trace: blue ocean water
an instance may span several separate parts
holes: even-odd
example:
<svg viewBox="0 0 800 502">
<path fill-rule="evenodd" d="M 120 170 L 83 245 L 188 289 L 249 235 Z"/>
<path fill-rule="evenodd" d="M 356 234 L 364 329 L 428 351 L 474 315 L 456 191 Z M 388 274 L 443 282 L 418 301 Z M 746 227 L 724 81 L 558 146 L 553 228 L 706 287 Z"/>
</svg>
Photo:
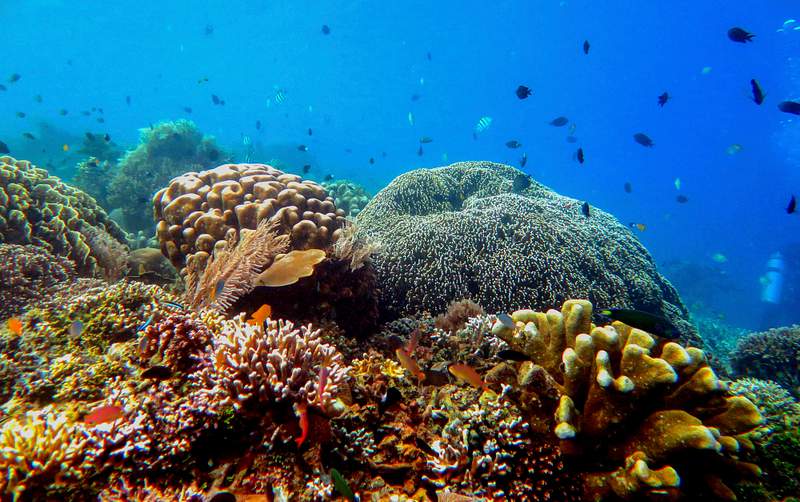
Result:
<svg viewBox="0 0 800 502">
<path fill-rule="evenodd" d="M 709 309 L 737 325 L 754 328 L 763 325 L 764 307 L 760 299 L 767 260 L 777 250 L 784 254 L 787 272 L 800 269 L 800 258 L 789 259 L 799 243 L 800 219 L 784 211 L 792 192 L 800 195 L 800 119 L 777 111 L 777 102 L 800 96 L 800 24 L 783 22 L 800 18 L 800 10 L 794 2 L 634 2 L 547 1 L 449 2 L 302 1 L 166 2 L 11 0 L 0 4 L 5 26 L 0 74 L 8 91 L 0 93 L 0 138 L 17 158 L 29 160 L 68 180 L 75 161 L 61 143 L 79 145 L 85 131 L 109 133 L 117 143 L 131 148 L 138 140 L 138 129 L 165 119 L 189 118 L 241 159 L 244 135 L 250 137 L 265 162 L 276 152 L 294 152 L 291 162 L 313 164 L 312 177 L 351 178 L 376 192 L 394 177 L 410 169 L 481 159 L 517 165 L 523 152 L 529 157 L 525 170 L 538 181 L 616 215 L 624 223 L 645 223 L 646 230 L 637 234 L 669 278 L 674 263 L 698 266 L 712 284 L 698 294 Z M 757 34 L 753 43 L 736 44 L 725 34 L 734 25 Z M 559 115 L 570 118 L 578 144 L 566 143 L 569 125 L 558 129 L 547 123 Z M 761 107 L 751 101 L 749 80 L 757 78 L 768 95 Z M 473 127 L 482 116 L 492 117 L 492 125 L 474 140 Z M 631 136 L 643 131 L 656 143 L 652 149 L 637 145 Z M 520 101 L 513 92 L 521 84 L 532 88 L 533 96 Z M 661 109 L 655 99 L 666 90 L 673 98 Z M 582 166 L 573 159 L 577 146 L 584 149 L 586 160 Z M 434 139 L 417 155 L 421 136 Z M 800 320 L 800 314 L 789 314 L 779 324 Z M 212 93 L 225 100 L 224 107 L 212 104 Z M 504 146 L 511 139 L 523 144 L 518 150 Z M 22 77 L 14 84 L 4 81 L 14 72 Z M 306 154 L 296 152 L 299 143 L 310 147 Z M 581 49 L 585 39 L 591 43 L 588 56 Z M 741 145 L 739 153 L 727 154 L 732 145 Z M 675 200 L 680 193 L 689 199 L 683 205 Z"/>
</svg>

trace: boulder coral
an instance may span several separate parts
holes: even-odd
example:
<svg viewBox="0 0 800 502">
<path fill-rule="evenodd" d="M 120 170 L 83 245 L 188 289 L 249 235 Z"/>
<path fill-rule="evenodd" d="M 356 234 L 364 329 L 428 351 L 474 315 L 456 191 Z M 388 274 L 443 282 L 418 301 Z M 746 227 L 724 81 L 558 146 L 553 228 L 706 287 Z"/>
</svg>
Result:
<svg viewBox="0 0 800 502">
<path fill-rule="evenodd" d="M 736 349 L 731 355 L 731 365 L 735 374 L 739 376 L 744 376 L 774 381 L 788 390 L 796 397 L 800 397 L 800 325 L 776 328 L 762 332 L 749 334 L 739 340 Z"/>
<path fill-rule="evenodd" d="M 725 481 L 761 474 L 758 466 L 742 461 L 740 454 L 753 446 L 747 435 L 762 423 L 762 417 L 755 405 L 744 397 L 731 395 L 726 384 L 717 378 L 701 350 L 658 339 L 645 332 L 617 322 L 604 326 L 594 326 L 591 321 L 592 304 L 585 300 L 570 300 L 558 311 L 537 312 L 521 309 L 510 314 L 517 327 L 511 328 L 498 321 L 492 328 L 492 333 L 529 357 L 529 361 L 501 365 L 506 368 L 513 366 L 520 405 L 531 415 L 531 424 L 554 424 L 552 430 L 560 441 L 561 449 L 583 473 L 585 493 L 592 501 L 614 496 L 628 501 L 643 496 L 661 496 L 674 499 L 683 494 L 709 494 L 723 500 L 735 500 L 735 495 Z M 495 368 L 494 373 L 503 375 L 503 370 Z"/>
<path fill-rule="evenodd" d="M 153 199 L 154 215 L 158 221 L 157 234 L 162 251 L 178 269 L 182 269 L 192 257 L 204 264 L 216 248 L 222 248 L 232 233 L 236 238 L 242 229 L 255 230 L 263 219 L 279 223 L 280 233 L 291 236 L 291 249 L 327 248 L 337 239 L 344 221 L 344 212 L 338 209 L 322 187 L 315 183 L 262 164 L 226 164 L 210 170 L 198 172 L 188 172 L 170 181 L 168 186 L 160 190 Z"/>
<path fill-rule="evenodd" d="M 658 273 L 651 257 L 629 230 L 608 213 L 594 207 L 588 218 L 581 213 L 581 202 L 558 194 L 534 181 L 523 191 L 513 192 L 513 179 L 523 173 L 511 167 L 487 162 L 467 162 L 434 169 L 419 169 L 402 174 L 374 197 L 356 219 L 358 232 L 382 244 L 382 252 L 373 259 L 382 296 L 381 305 L 388 316 L 406 315 L 425 310 L 434 313 L 443 312 L 451 301 L 469 297 L 489 312 L 508 311 L 525 307 L 546 309 L 559 305 L 568 298 L 584 297 L 601 306 L 636 308 L 663 315 L 675 321 L 685 338 L 695 344 L 701 343 L 694 329 L 686 320 L 687 312 L 674 288 Z"/>
<path fill-rule="evenodd" d="M 54 255 L 68 257 L 75 265 L 76 271 L 82 275 L 101 275 L 113 273 L 120 262 L 124 262 L 126 235 L 117 224 L 110 220 L 105 211 L 86 193 L 68 185 L 27 161 L 21 161 L 3 155 L 0 159 L 0 242 L 15 244 L 31 244 L 42 247 Z"/>
<path fill-rule="evenodd" d="M 152 221 L 148 207 L 154 193 L 176 176 L 193 170 L 197 170 L 229 160 L 228 156 L 216 143 L 213 137 L 205 136 L 192 121 L 178 120 L 173 122 L 161 122 L 151 127 L 140 130 L 140 142 L 136 148 L 127 152 L 120 160 L 108 188 L 108 202 L 111 206 L 120 208 L 126 229 L 130 232 L 151 231 Z"/>
</svg>

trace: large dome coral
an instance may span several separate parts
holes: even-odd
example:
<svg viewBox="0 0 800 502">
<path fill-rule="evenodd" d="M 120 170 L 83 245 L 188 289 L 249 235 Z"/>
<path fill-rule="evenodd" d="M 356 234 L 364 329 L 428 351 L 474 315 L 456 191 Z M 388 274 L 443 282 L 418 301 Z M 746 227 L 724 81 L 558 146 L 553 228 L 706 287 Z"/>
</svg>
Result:
<svg viewBox="0 0 800 502">
<path fill-rule="evenodd" d="M 358 216 L 357 225 L 360 233 L 380 242 L 383 250 L 374 260 L 384 307 L 390 315 L 402 315 L 422 310 L 441 313 L 453 299 L 470 298 L 489 311 L 508 311 L 527 306 L 544 309 L 559 305 L 568 298 L 586 298 L 596 305 L 635 308 L 661 314 L 676 320 L 680 330 L 696 344 L 700 343 L 693 328 L 684 319 L 687 313 L 674 288 L 657 272 L 652 258 L 626 227 L 609 214 L 593 207 L 589 218 L 582 214 L 580 201 L 562 196 L 535 182 L 524 190 L 513 192 L 513 179 L 523 173 L 508 166 L 486 162 L 467 162 L 439 168 L 415 170 L 401 175 L 377 195 Z"/>
<path fill-rule="evenodd" d="M 0 156 L 0 242 L 12 244 L 32 244 L 44 248 L 52 254 L 69 258 L 75 265 L 76 270 L 83 275 L 102 275 L 113 279 L 123 270 L 127 257 L 125 233 L 108 216 L 92 197 L 80 190 L 68 185 L 27 161 Z"/>
</svg>

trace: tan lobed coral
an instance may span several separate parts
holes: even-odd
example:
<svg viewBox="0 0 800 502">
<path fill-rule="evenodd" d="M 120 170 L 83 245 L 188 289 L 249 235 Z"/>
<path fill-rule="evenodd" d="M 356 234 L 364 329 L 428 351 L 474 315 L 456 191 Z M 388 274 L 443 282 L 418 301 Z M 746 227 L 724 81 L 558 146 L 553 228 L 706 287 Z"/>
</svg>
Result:
<svg viewBox="0 0 800 502">
<path fill-rule="evenodd" d="M 15 244 L 32 244 L 43 247 L 53 254 L 68 257 L 75 265 L 77 272 L 83 275 L 114 275 L 119 264 L 124 262 L 126 237 L 124 232 L 88 194 L 68 185 L 27 161 L 21 161 L 3 155 L 0 159 L 0 241 Z"/>
<path fill-rule="evenodd" d="M 571 300 L 564 303 L 561 311 L 551 310 L 545 313 L 523 310 L 514 312 L 515 330 L 497 321 L 491 331 L 516 350 L 528 355 L 532 360 L 515 364 L 517 386 L 521 389 L 520 402 L 542 424 L 551 424 L 549 414 L 555 409 L 555 434 L 561 441 L 561 450 L 579 460 L 585 470 L 585 492 L 595 500 L 614 495 L 627 500 L 642 496 L 676 497 L 679 493 L 708 493 L 728 501 L 736 498 L 724 480 L 759 474 L 759 467 L 739 460 L 740 449 L 753 446 L 746 435 L 763 421 L 758 409 L 746 398 L 731 395 L 709 366 L 702 350 L 658 339 L 645 332 L 617 322 L 597 328 L 591 324 L 592 304 L 584 300 Z M 614 471 L 604 470 L 614 464 L 620 467 Z M 496 369 L 496 375 L 503 375 L 504 369 Z"/>
<path fill-rule="evenodd" d="M 336 208 L 334 202 L 320 185 L 262 164 L 226 164 L 210 170 L 199 172 L 189 172 L 172 180 L 167 187 L 159 191 L 153 199 L 154 215 L 158 221 L 157 234 L 163 252 L 177 268 L 183 268 L 188 258 L 198 253 L 204 263 L 216 247 L 224 246 L 229 233 L 237 234 L 243 229 L 255 230 L 260 222 L 267 219 L 281 224 L 281 233 L 291 235 L 291 249 L 327 248 L 336 240 L 344 220 L 344 212 Z"/>
<path fill-rule="evenodd" d="M 560 195 L 535 181 L 523 191 L 513 191 L 514 180 L 521 172 L 509 166 L 487 162 L 465 162 L 434 169 L 418 169 L 400 175 L 372 199 L 356 219 L 358 233 L 382 243 L 382 250 L 373 260 L 381 293 L 381 305 L 385 313 L 395 316 L 410 315 L 419 311 L 443 312 L 451 301 L 469 297 L 489 312 L 506 311 L 529 307 L 544 309 L 551 308 L 570 298 L 588 298 L 599 306 L 635 308 L 661 314 L 673 320 L 686 339 L 700 346 L 701 342 L 694 329 L 686 320 L 688 314 L 674 288 L 658 273 L 651 257 L 631 232 L 611 215 L 595 207 L 588 218 L 581 213 L 581 201 Z"/>
</svg>

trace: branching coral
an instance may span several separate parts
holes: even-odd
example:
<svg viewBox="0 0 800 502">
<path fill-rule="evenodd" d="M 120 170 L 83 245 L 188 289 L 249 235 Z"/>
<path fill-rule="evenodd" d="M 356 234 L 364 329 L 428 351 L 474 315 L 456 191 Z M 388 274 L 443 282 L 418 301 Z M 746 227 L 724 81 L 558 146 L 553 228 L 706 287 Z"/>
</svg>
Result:
<svg viewBox="0 0 800 502">
<path fill-rule="evenodd" d="M 580 202 L 560 195 L 535 182 L 522 192 L 512 192 L 513 179 L 521 172 L 506 165 L 472 162 L 434 169 L 422 169 L 404 173 L 375 196 L 357 218 L 358 232 L 382 243 L 384 249 L 373 259 L 381 292 L 381 305 L 391 315 L 402 315 L 422 311 L 441 313 L 451 301 L 470 297 L 489 312 L 506 311 L 526 307 L 549 309 L 572 297 L 585 297 L 602 306 L 631 307 L 662 314 L 675 321 L 685 337 L 695 344 L 701 343 L 686 319 L 687 313 L 673 287 L 657 272 L 652 258 L 626 227 L 609 214 L 595 208 L 590 219 L 581 214 Z"/>
<path fill-rule="evenodd" d="M 203 361 L 203 355 L 209 344 L 213 335 L 206 325 L 198 319 L 195 313 L 189 314 L 176 314 L 153 323 L 143 332 L 139 343 L 140 357 L 144 360 L 155 360 L 154 362 L 168 367 L 177 373 L 186 373 L 199 370 Z"/>
<path fill-rule="evenodd" d="M 140 143 L 134 150 L 128 151 L 120 161 L 114 177 L 110 184 L 108 198 L 110 204 L 121 209 L 126 228 L 130 231 L 149 230 L 153 224 L 147 206 L 156 191 L 174 177 L 190 171 L 198 170 L 227 160 L 227 155 L 217 145 L 213 138 L 202 134 L 193 122 L 186 120 L 179 120 L 172 122 L 162 122 L 154 126 L 140 131 Z"/>
<path fill-rule="evenodd" d="M 781 434 L 793 428 L 800 426 L 800 405 L 787 390 L 773 382 L 751 378 L 742 378 L 730 383 L 730 390 L 732 394 L 742 396 L 746 398 L 757 406 L 764 418 L 764 423 L 750 434 L 750 437 L 761 443 L 768 441 L 773 434 Z"/>
<path fill-rule="evenodd" d="M 31 306 L 35 305 L 52 294 L 58 285 L 71 282 L 74 278 L 75 272 L 73 263 L 62 256 L 55 256 L 48 252 L 46 248 L 30 245 L 0 244 L 0 319 L 6 319 L 11 316 L 21 314 Z"/>
<path fill-rule="evenodd" d="M 545 422 L 556 400 L 554 433 L 561 440 L 562 450 L 584 462 L 595 457 L 600 463 L 595 467 L 588 466 L 586 490 L 593 497 L 616 496 L 629 499 L 646 494 L 683 492 L 697 494 L 706 492 L 723 499 L 732 499 L 733 493 L 723 479 L 760 473 L 758 467 L 739 460 L 739 450 L 751 444 L 745 435 L 763 422 L 758 409 L 744 397 L 730 395 L 725 384 L 717 378 L 701 350 L 663 342 L 644 332 L 617 322 L 609 326 L 593 327 L 591 323 L 592 305 L 583 299 L 565 302 L 561 312 L 553 310 L 546 312 L 518 311 L 511 314 L 518 327 L 512 329 L 497 321 L 492 331 L 516 350 L 528 355 L 532 360 L 520 363 L 517 371 L 520 405 Z M 591 472 L 611 462 L 621 466 L 612 472 Z"/>
<path fill-rule="evenodd" d="M 735 373 L 739 375 L 774 381 L 792 392 L 796 397 L 800 396 L 800 326 L 794 326 L 776 328 L 763 332 L 750 334 L 738 341 L 737 348 L 731 356 L 731 365 Z"/>
<path fill-rule="evenodd" d="M 3 155 L 0 159 L 0 241 L 15 244 L 33 244 L 44 248 L 55 255 L 64 256 L 72 260 L 80 274 L 87 275 L 99 274 L 110 264 L 101 258 L 108 246 L 100 248 L 92 247 L 101 241 L 95 236 L 103 234 L 102 242 L 115 241 L 123 245 L 126 241 L 125 234 L 107 215 L 94 199 L 82 191 L 65 184 L 55 177 L 49 176 L 47 172 L 26 161 L 19 161 Z M 92 241 L 86 237 L 91 234 L 96 237 Z"/>
</svg>

